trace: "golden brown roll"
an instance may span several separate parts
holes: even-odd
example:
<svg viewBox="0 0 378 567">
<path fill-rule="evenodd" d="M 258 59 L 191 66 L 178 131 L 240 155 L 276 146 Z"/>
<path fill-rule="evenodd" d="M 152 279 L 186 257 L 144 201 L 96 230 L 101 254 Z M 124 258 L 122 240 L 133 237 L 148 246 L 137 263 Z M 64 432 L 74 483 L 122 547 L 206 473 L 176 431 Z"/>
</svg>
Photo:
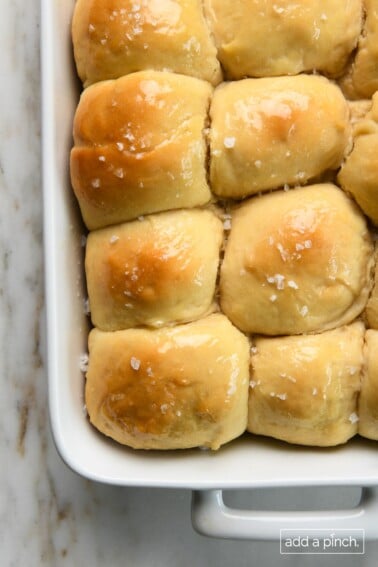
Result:
<svg viewBox="0 0 378 567">
<path fill-rule="evenodd" d="M 204 19 L 200 0 L 77 0 L 75 7 L 72 26 L 72 34 L 75 58 L 79 76 L 86 86 L 98 81 L 116 78 L 137 71 L 150 69 L 175 72 L 197 77 L 216 84 L 221 80 L 220 64 L 216 57 L 216 48 L 212 41 Z"/>
<path fill-rule="evenodd" d="M 367 113 L 366 117 L 356 123 L 354 130 L 354 145 L 352 151 L 344 163 L 338 176 L 338 181 L 343 189 L 352 195 L 364 212 L 371 220 L 376 225 L 378 225 L 378 161 L 377 157 L 378 153 L 378 92 L 373 98 L 373 103 L 371 111 Z"/>
<path fill-rule="evenodd" d="M 343 70 L 352 51 L 355 48 L 362 25 L 362 9 L 361 0 L 330 0 L 318 2 L 293 2 L 289 0 L 277 0 L 270 2 L 262 0 L 204 0 L 205 12 L 217 45 L 219 58 L 229 78 L 238 79 L 248 76 L 256 77 L 292 74 L 316 70 L 331 76 L 339 75 Z"/>
<path fill-rule="evenodd" d="M 93 330 L 89 338 L 89 365 L 86 384 L 86 405 L 92 424 L 102 432 L 119 442 L 135 448 L 152 449 L 174 449 L 201 446 L 217 449 L 223 444 L 242 434 L 246 430 L 247 416 L 249 369 L 249 344 L 247 338 L 233 327 L 226 317 L 217 314 L 186 325 L 156 330 L 134 329 L 109 333 Z"/>
<path fill-rule="evenodd" d="M 71 180 L 86 226 L 91 230 L 132 219 L 144 214 L 165 210 L 203 205 L 211 199 L 205 165 L 207 152 L 204 132 L 212 89 L 208 83 L 191 77 L 169 73 L 148 71 L 128 75 L 114 81 L 107 81 L 93 85 L 83 92 L 75 117 L 74 126 L 74 147 L 71 153 Z"/>
<path fill-rule="evenodd" d="M 205 210 L 184 210 L 151 215 L 132 222 L 91 232 L 88 237 L 85 263 L 92 320 L 95 326 L 105 331 L 113 331 L 141 325 L 156 327 L 169 323 L 190 321 L 207 314 L 214 309 L 215 286 L 223 233 L 222 222 L 212 213 Z"/>
<path fill-rule="evenodd" d="M 361 392 L 359 399 L 358 410 L 359 421 L 358 422 L 358 432 L 361 436 L 378 441 L 378 332 L 375 330 L 367 330 L 365 337 L 365 367 L 362 379 Z"/>
<path fill-rule="evenodd" d="M 354 99 L 369 98 L 378 90 L 378 0 L 364 0 L 363 3 L 366 15 L 364 28 L 359 41 L 356 55 L 351 64 L 346 75 L 342 78 L 341 83 L 343 89 L 347 96 Z"/>
<path fill-rule="evenodd" d="M 366 319 L 368 326 L 374 329 L 378 329 L 378 270 L 377 266 L 378 256 L 377 242 L 375 245 L 375 255 L 374 259 L 375 267 L 374 283 L 366 308 L 365 313 Z"/>
<path fill-rule="evenodd" d="M 357 433 L 357 399 L 359 391 L 363 358 L 362 354 L 364 330 L 362 323 L 355 323 L 347 327 L 343 327 L 317 335 L 306 335 L 298 337 L 266 338 L 258 338 L 252 351 L 252 375 L 249 399 L 248 430 L 253 433 L 269 436 L 292 443 L 319 446 L 330 446 L 344 443 Z"/>
<path fill-rule="evenodd" d="M 348 106 L 339 88 L 323 77 L 302 75 L 294 77 L 285 77 L 250 79 L 220 85 L 215 91 L 211 106 L 211 152 L 210 175 L 211 187 L 215 194 L 222 197 L 240 198 L 287 184 L 300 185 L 330 169 L 337 169 L 351 141 Z"/>
<path fill-rule="evenodd" d="M 238 328 L 247 332 L 270 335 L 281 335 L 323 331 L 351 322 L 365 307 L 371 287 L 371 273 L 373 262 L 373 247 L 365 219 L 353 202 L 338 188 L 331 184 L 321 184 L 287 191 L 280 191 L 248 200 L 232 213 L 232 229 L 227 243 L 220 280 L 221 305 L 224 312 Z"/>
</svg>

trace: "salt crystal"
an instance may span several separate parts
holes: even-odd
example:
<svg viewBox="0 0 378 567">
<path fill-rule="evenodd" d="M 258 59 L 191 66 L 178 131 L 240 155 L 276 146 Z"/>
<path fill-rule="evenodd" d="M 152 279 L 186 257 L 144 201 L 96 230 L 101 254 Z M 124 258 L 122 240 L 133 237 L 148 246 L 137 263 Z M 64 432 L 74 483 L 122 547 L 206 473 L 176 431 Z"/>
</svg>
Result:
<svg viewBox="0 0 378 567">
<path fill-rule="evenodd" d="M 93 188 L 99 188 L 101 186 L 101 182 L 99 178 L 94 178 L 96 179 L 92 179 L 91 184 Z"/>
<path fill-rule="evenodd" d="M 291 280 L 290 279 L 287 283 L 288 287 L 292 288 L 293 289 L 299 289 L 299 288 L 295 281 Z"/>
<path fill-rule="evenodd" d="M 140 367 L 141 363 L 142 362 L 138 359 L 134 357 L 131 357 L 130 364 L 131 368 L 136 371 L 138 371 Z"/>
<path fill-rule="evenodd" d="M 256 387 L 257 383 L 256 381 L 252 380 L 250 380 L 249 385 L 251 389 L 254 389 Z"/>
<path fill-rule="evenodd" d="M 353 424 L 358 422 L 359 420 L 359 418 L 355 412 L 354 412 L 352 413 L 351 413 L 349 417 L 349 421 Z"/>
<path fill-rule="evenodd" d="M 105 156 L 104 155 L 100 155 L 98 158 L 99 161 L 101 162 L 105 162 L 106 160 Z"/>
<path fill-rule="evenodd" d="M 81 371 L 82 372 L 86 373 L 88 371 L 89 357 L 87 353 L 85 353 L 81 355 L 79 361 L 79 367 Z"/>
<path fill-rule="evenodd" d="M 121 179 L 124 177 L 124 172 L 122 168 L 119 168 L 115 170 L 114 173 L 115 176 Z"/>
<path fill-rule="evenodd" d="M 312 246 L 312 241 L 310 240 L 305 240 L 304 243 L 304 247 L 308 249 L 310 249 Z"/>
<path fill-rule="evenodd" d="M 87 315 L 91 314 L 90 313 L 90 309 L 89 298 L 85 298 L 83 302 L 84 312 Z"/>
<path fill-rule="evenodd" d="M 231 228 L 231 221 L 230 219 L 226 219 L 223 224 L 224 229 L 226 230 L 230 230 Z"/>
<path fill-rule="evenodd" d="M 119 236 L 115 235 L 112 235 L 109 241 L 112 245 L 113 244 L 119 240 Z"/>
<path fill-rule="evenodd" d="M 275 302 L 277 300 L 277 296 L 276 294 L 272 294 L 269 299 L 270 299 L 271 302 Z"/>
<path fill-rule="evenodd" d="M 227 148 L 233 148 L 235 145 L 235 137 L 226 137 L 224 140 L 224 146 Z"/>
<path fill-rule="evenodd" d="M 259 169 L 259 167 L 260 169 L 262 165 L 262 161 L 260 160 L 256 160 L 254 163 L 255 167 Z"/>
<path fill-rule="evenodd" d="M 308 308 L 306 305 L 302 307 L 300 311 L 300 313 L 304 318 L 308 313 Z"/>
<path fill-rule="evenodd" d="M 287 399 L 287 394 L 285 393 L 281 394 L 276 394 L 276 397 L 284 401 L 285 400 Z"/>
<path fill-rule="evenodd" d="M 123 151 L 124 147 L 124 144 L 120 142 L 117 142 L 116 144 L 117 148 L 119 151 Z"/>
<path fill-rule="evenodd" d="M 317 395 L 318 391 L 317 388 L 313 388 L 312 393 L 313 396 Z"/>
</svg>

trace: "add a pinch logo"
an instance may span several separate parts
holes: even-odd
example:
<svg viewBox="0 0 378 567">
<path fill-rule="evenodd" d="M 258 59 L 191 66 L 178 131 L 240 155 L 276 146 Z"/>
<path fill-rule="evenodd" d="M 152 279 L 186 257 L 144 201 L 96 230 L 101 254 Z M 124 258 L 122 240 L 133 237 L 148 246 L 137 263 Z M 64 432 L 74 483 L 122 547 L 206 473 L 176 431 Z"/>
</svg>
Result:
<svg viewBox="0 0 378 567">
<path fill-rule="evenodd" d="M 364 543 L 364 529 L 320 529 L 316 530 L 306 529 L 280 529 L 280 554 L 364 554 L 365 548 Z"/>
</svg>

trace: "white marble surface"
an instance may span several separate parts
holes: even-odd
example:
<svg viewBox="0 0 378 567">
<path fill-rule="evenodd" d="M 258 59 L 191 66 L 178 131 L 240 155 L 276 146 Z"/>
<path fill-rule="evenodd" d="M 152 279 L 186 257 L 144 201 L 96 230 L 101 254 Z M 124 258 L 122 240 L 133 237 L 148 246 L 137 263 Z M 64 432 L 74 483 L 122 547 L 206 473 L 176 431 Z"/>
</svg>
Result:
<svg viewBox="0 0 378 567">
<path fill-rule="evenodd" d="M 378 562 L 378 544 L 368 544 L 363 557 L 332 557 L 323 562 L 317 557 L 280 557 L 278 544 L 213 540 L 201 537 L 193 532 L 190 521 L 190 493 L 186 491 L 127 489 L 99 485 L 81 478 L 67 469 L 56 453 L 49 429 L 47 399 L 47 379 L 44 362 L 45 327 L 44 317 L 42 233 L 42 202 L 40 156 L 39 4 L 37 0 L 3 2 L 0 22 L 1 124 L 0 149 L 0 355 L 1 377 L 0 406 L 0 566 L 59 566 L 68 565 L 162 567 L 181 566 L 268 566 L 276 564 L 311 566 L 323 564 L 376 566 Z M 293 499 L 309 506 L 333 502 L 335 506 L 351 503 L 357 499 L 358 490 L 331 491 L 288 491 L 281 497 L 276 492 L 252 495 L 251 502 L 261 505 L 289 506 Z"/>
</svg>

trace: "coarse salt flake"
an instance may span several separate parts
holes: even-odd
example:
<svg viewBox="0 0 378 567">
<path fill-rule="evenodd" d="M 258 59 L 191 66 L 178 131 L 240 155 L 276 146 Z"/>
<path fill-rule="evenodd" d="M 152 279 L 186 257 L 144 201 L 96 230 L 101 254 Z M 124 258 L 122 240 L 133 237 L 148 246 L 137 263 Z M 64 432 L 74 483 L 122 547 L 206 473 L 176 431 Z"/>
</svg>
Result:
<svg viewBox="0 0 378 567">
<path fill-rule="evenodd" d="M 87 353 L 85 353 L 81 355 L 79 361 L 79 367 L 81 371 L 82 372 L 86 372 L 88 371 L 89 357 Z"/>
<path fill-rule="evenodd" d="M 109 242 L 112 244 L 113 244 L 119 240 L 119 236 L 115 235 L 112 235 L 110 238 Z"/>
<path fill-rule="evenodd" d="M 359 420 L 359 419 L 358 415 L 354 412 L 352 413 L 351 413 L 349 417 L 349 421 L 353 424 L 358 422 Z"/>
<path fill-rule="evenodd" d="M 121 179 L 124 177 L 124 172 L 122 168 L 119 168 L 115 170 L 114 173 L 115 176 Z"/>
<path fill-rule="evenodd" d="M 281 393 L 283 394 L 276 394 L 276 397 L 281 400 L 283 400 L 283 401 L 287 399 L 287 394 L 285 393 Z"/>
<path fill-rule="evenodd" d="M 289 287 L 293 289 L 299 289 L 299 287 L 295 281 L 293 280 L 288 280 L 287 284 L 288 286 Z"/>
<path fill-rule="evenodd" d="M 224 146 L 227 148 L 233 148 L 235 145 L 235 137 L 226 137 L 224 140 Z"/>
<path fill-rule="evenodd" d="M 305 304 L 300 310 L 300 314 L 304 317 L 308 314 L 308 308 Z"/>
<path fill-rule="evenodd" d="M 140 367 L 141 363 L 142 362 L 138 359 L 134 357 L 131 357 L 130 361 L 130 365 L 133 370 L 138 371 Z"/>
<path fill-rule="evenodd" d="M 92 179 L 91 184 L 93 188 L 99 188 L 101 186 L 101 182 L 99 178 L 94 178 L 96 179 Z"/>
</svg>

